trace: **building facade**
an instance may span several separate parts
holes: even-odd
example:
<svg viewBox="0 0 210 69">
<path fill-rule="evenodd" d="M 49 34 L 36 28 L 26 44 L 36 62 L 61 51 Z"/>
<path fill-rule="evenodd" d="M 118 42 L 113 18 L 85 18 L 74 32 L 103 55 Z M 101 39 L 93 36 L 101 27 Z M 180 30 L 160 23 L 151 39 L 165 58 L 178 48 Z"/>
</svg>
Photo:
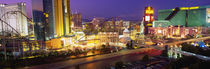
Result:
<svg viewBox="0 0 210 69">
<path fill-rule="evenodd" d="M 119 37 L 119 41 L 125 45 L 130 41 L 131 41 L 130 34 L 131 36 L 131 32 L 126 28 L 127 29 L 124 29 L 123 33 L 124 34 Z"/>
<path fill-rule="evenodd" d="M 6 22 L 18 32 L 21 36 L 25 36 L 29 35 L 29 31 L 30 33 L 29 28 L 30 30 L 29 25 L 26 14 L 26 4 L 24 3 L 18 3 L 16 4 L 0 4 L 0 13 L 1 19 L 5 21 Z M 0 29 L 1 31 L 3 27 L 4 29 L 4 31 L 11 31 L 14 29 L 8 28 L 8 26 L 4 24 L 5 25 L 0 25 L 1 29 Z"/>
<path fill-rule="evenodd" d="M 111 44 L 118 43 L 119 41 L 119 34 L 116 32 L 99 32 L 98 35 L 100 41 L 98 41 L 102 44 L 108 44 L 106 43 Z"/>
<path fill-rule="evenodd" d="M 173 25 L 179 25 L 187 27 L 199 27 L 197 26 L 204 27 L 210 27 L 210 7 L 208 4 L 207 6 L 203 6 L 187 7 L 181 7 L 180 8 L 179 7 L 180 11 L 178 11 L 176 15 L 170 20 L 172 26 Z M 158 20 L 164 20 L 169 16 L 171 12 L 173 12 L 174 9 L 165 9 L 163 10 L 159 10 L 158 13 Z"/>
<path fill-rule="evenodd" d="M 45 48 L 45 43 L 43 41 L 33 40 L 35 39 L 30 37 L 35 37 L 31 35 L 34 35 L 33 22 L 32 22 L 33 20 L 26 15 L 26 4 L 23 2 L 19 3 L 13 4 L 0 4 L 0 12 L 1 20 L 6 22 L 4 24 L 0 24 L 1 29 L 0 30 L 1 32 L 3 28 L 4 29 L 3 31 L 10 34 L 5 35 L 10 37 L 4 38 L 4 39 L 1 43 L 3 44 L 0 44 L 5 46 L 4 49 L 6 51 L 3 51 L 9 55 L 16 56 L 20 56 L 20 57 L 24 55 L 25 56 L 29 56 L 24 54 L 26 53 L 39 52 L 44 50 Z M 20 34 L 20 36 L 12 35 L 16 32 L 12 32 L 15 30 Z M 0 51 L 2 51 L 3 48 L 2 47 Z M 37 22 L 39 21 L 38 19 Z"/>
<path fill-rule="evenodd" d="M 202 33 L 202 28 L 200 27 L 190 27 L 176 26 L 172 26 L 168 27 L 150 27 L 149 30 L 149 34 L 156 35 L 154 36 L 159 36 L 169 38 L 186 38 L 188 36 L 194 36 Z"/>
<path fill-rule="evenodd" d="M 79 13 L 75 13 L 77 14 L 72 14 L 71 16 L 72 18 L 71 17 L 72 29 L 75 31 L 82 30 L 82 15 Z"/>
<path fill-rule="evenodd" d="M 34 28 L 35 35 L 37 40 L 40 40 L 45 41 L 46 40 L 45 37 L 46 33 L 45 35 L 45 28 L 46 22 L 45 21 L 45 17 L 43 13 L 43 11 L 33 10 L 33 18 L 34 26 L 35 30 Z"/>
<path fill-rule="evenodd" d="M 47 22 L 46 28 L 47 26 L 46 31 L 48 35 L 48 39 L 56 38 L 59 37 L 66 36 L 70 35 L 71 31 L 71 25 L 70 20 L 71 22 L 70 15 L 70 0 L 43 0 L 43 10 L 46 17 L 46 24 Z"/>
<path fill-rule="evenodd" d="M 100 29 L 104 28 L 105 23 L 104 25 L 105 21 L 105 19 L 103 18 L 98 18 L 100 17 L 96 18 L 92 18 L 94 19 L 90 22 L 95 26 L 96 30 L 97 28 Z"/>
</svg>

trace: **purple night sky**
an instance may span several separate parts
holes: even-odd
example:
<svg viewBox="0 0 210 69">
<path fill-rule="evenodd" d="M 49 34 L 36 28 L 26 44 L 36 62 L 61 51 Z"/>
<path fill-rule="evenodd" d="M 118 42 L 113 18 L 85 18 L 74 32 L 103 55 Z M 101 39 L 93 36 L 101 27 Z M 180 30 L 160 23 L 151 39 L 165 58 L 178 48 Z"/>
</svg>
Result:
<svg viewBox="0 0 210 69">
<path fill-rule="evenodd" d="M 145 7 L 150 5 L 151 6 L 155 9 L 155 14 L 157 17 L 157 10 L 162 9 L 168 9 L 177 7 L 190 6 L 195 6 L 210 5 L 210 0 L 71 0 L 71 8 L 73 13 L 78 12 L 83 14 L 81 15 L 85 18 L 102 17 L 109 17 L 118 16 L 131 20 L 139 20 L 143 16 L 144 8 Z M 27 13 L 30 17 L 31 15 L 31 6 L 30 6 L 31 1 L 29 0 L 0 0 L 0 3 L 8 3 L 6 4 L 21 2 L 26 2 L 27 6 Z M 41 8 L 37 8 L 42 4 L 37 2 L 36 8 L 40 9 Z M 38 1 L 40 0 L 36 0 L 34 1 Z"/>
</svg>

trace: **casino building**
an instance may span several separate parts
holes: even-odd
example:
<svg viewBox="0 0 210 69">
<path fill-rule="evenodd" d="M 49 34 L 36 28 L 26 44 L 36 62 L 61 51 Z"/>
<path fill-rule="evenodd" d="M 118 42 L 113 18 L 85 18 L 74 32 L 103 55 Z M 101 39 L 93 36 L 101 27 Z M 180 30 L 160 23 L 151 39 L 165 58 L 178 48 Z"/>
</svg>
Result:
<svg viewBox="0 0 210 69">
<path fill-rule="evenodd" d="M 46 30 L 48 38 L 47 39 L 57 38 L 58 37 L 67 36 L 69 35 L 71 31 L 70 24 L 70 0 L 43 0 L 43 8 L 44 14 L 46 18 L 46 23 L 47 25 Z"/>
<path fill-rule="evenodd" d="M 167 38 L 186 38 L 187 36 L 191 36 L 198 37 L 199 35 L 208 33 L 210 28 L 210 6 L 208 5 L 209 6 L 204 6 L 186 7 L 179 7 L 172 9 L 159 10 L 158 13 L 158 20 L 153 22 L 152 27 L 149 28 L 149 32 L 147 33 L 160 36 L 165 36 Z"/>
<path fill-rule="evenodd" d="M 36 28 L 35 32 L 37 39 L 46 41 L 46 44 L 47 48 L 54 49 L 62 48 L 66 46 L 69 46 L 72 38 L 71 37 L 71 21 L 70 4 L 70 0 L 31 0 L 32 5 L 33 19 Z M 45 34 L 40 34 L 40 32 L 44 33 Z M 37 6 L 38 3 L 40 6 Z M 40 2 L 41 4 L 39 4 Z M 44 36 L 44 40 L 43 38 Z M 39 14 L 41 15 L 38 15 Z M 45 20 L 42 20 L 43 19 Z"/>
<path fill-rule="evenodd" d="M 167 9 L 159 10 L 158 13 L 158 21 L 163 20 L 169 20 L 171 23 L 171 25 L 179 25 L 187 27 L 210 27 L 210 5 L 206 5 L 208 6 L 203 6 L 187 7 L 180 7 L 179 10 L 176 11 L 175 9 Z M 170 18 L 172 19 L 167 19 L 167 17 L 170 17 L 168 16 L 172 16 Z M 174 15 L 173 13 L 174 11 Z"/>
</svg>

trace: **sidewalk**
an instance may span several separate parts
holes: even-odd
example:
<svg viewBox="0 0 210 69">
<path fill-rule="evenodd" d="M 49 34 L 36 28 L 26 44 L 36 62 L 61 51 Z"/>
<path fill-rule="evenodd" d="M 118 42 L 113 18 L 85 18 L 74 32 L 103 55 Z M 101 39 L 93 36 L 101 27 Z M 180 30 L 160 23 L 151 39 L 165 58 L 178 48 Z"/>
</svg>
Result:
<svg viewBox="0 0 210 69">
<path fill-rule="evenodd" d="M 93 62 L 102 60 L 111 58 L 125 55 L 134 53 L 138 52 L 142 52 L 147 51 L 153 49 L 151 48 L 140 48 L 142 49 L 128 50 L 124 50 L 119 52 L 108 54 L 94 56 L 90 57 L 77 59 L 64 61 L 54 63 L 46 64 L 38 65 L 29 67 L 19 68 L 22 69 L 59 69 L 73 66 L 81 64 L 84 64 Z"/>
</svg>

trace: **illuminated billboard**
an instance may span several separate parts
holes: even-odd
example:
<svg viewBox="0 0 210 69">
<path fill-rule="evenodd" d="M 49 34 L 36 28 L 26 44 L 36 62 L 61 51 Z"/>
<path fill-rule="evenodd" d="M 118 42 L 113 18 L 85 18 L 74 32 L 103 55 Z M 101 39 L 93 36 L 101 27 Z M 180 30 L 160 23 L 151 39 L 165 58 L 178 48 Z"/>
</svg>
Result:
<svg viewBox="0 0 210 69">
<path fill-rule="evenodd" d="M 152 27 L 152 23 L 154 20 L 154 11 L 152 7 L 148 6 L 149 7 L 145 7 L 145 14 L 144 18 L 145 24 L 147 27 Z"/>
<path fill-rule="evenodd" d="M 210 8 L 207 8 L 207 23 L 210 23 Z"/>
<path fill-rule="evenodd" d="M 153 15 L 154 13 L 154 12 L 153 8 L 149 6 L 150 7 L 146 7 L 145 10 L 145 14 L 149 14 Z"/>
</svg>

